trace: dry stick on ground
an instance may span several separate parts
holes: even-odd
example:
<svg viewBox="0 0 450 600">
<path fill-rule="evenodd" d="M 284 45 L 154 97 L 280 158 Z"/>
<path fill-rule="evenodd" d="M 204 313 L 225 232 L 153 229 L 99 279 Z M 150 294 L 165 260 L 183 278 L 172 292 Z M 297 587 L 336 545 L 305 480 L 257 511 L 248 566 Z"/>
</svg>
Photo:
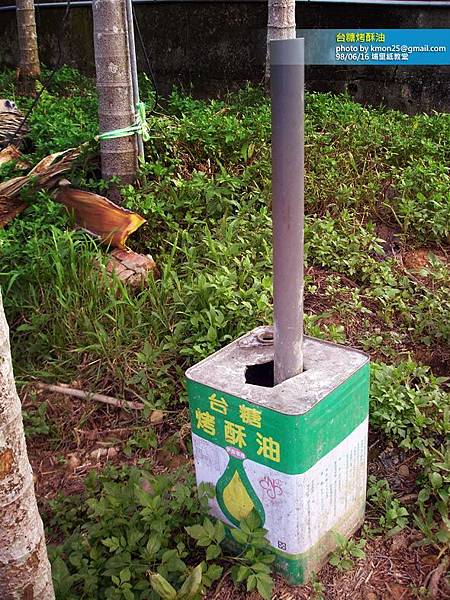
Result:
<svg viewBox="0 0 450 600">
<path fill-rule="evenodd" d="M 35 386 L 40 389 L 75 397 L 83 399 L 93 400 L 121 408 L 127 408 L 129 409 L 140 410 L 144 409 L 144 404 L 137 402 L 123 400 L 97 393 L 91 393 L 69 387 L 65 384 L 56 384 L 58 385 L 46 384 L 38 381 Z"/>
<path fill-rule="evenodd" d="M 449 563 L 449 557 L 447 556 L 430 574 L 428 589 L 432 599 L 438 598 L 439 594 L 439 586 L 440 580 L 447 570 Z"/>
</svg>

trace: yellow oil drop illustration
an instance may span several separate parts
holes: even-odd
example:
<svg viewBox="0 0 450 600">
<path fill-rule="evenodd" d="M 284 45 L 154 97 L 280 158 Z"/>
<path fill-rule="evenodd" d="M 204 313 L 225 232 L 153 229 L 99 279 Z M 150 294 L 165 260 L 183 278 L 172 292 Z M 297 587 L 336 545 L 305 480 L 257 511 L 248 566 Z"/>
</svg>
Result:
<svg viewBox="0 0 450 600">
<path fill-rule="evenodd" d="M 223 491 L 223 501 L 230 514 L 238 521 L 239 521 L 248 516 L 249 514 L 255 506 L 240 477 L 238 471 L 235 471 L 234 475 L 226 486 Z"/>
</svg>

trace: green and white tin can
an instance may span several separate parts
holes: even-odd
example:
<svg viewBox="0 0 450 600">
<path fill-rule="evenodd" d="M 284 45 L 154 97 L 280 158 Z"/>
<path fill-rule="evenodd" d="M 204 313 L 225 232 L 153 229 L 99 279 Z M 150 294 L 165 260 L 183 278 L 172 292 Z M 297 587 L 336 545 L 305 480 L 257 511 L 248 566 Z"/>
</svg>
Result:
<svg viewBox="0 0 450 600">
<path fill-rule="evenodd" d="M 192 436 L 197 482 L 209 482 L 215 487 L 216 495 L 210 502 L 210 513 L 230 526 L 234 526 L 253 509 L 257 511 L 277 556 L 277 568 L 290 583 L 301 584 L 320 568 L 336 544 L 333 531 L 349 537 L 363 522 L 366 492 L 369 366 L 368 356 L 356 350 L 305 337 L 304 342 L 304 372 L 274 387 L 267 387 L 247 382 L 255 380 L 255 364 L 263 372 L 269 371 L 273 357 L 273 345 L 267 343 L 271 329 L 261 326 L 189 369 L 186 374 L 192 425 Z"/>
</svg>

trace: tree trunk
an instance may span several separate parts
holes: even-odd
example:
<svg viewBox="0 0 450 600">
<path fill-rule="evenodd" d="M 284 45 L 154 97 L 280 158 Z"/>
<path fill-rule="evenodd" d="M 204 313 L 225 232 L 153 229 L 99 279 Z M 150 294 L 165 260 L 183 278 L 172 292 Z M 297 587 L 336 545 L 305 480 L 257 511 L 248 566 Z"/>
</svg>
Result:
<svg viewBox="0 0 450 600">
<path fill-rule="evenodd" d="M 2 299 L 0 294 L 0 596 L 1 600 L 50 600 L 54 599 L 50 565 L 47 557 L 43 525 L 39 514 L 34 492 L 33 474 L 28 460 L 21 411 L 21 403 L 17 394 L 13 375 L 9 341 L 9 332 L 3 309 Z"/>
<path fill-rule="evenodd" d="M 268 86 L 270 78 L 270 46 L 269 42 L 272 40 L 289 39 L 296 37 L 295 4 L 295 0 L 268 0 L 268 16 L 267 39 L 266 66 L 265 78 L 266 80 L 266 86 Z"/>
<path fill-rule="evenodd" d="M 36 80 L 40 75 L 40 70 L 35 17 L 34 0 L 16 0 L 16 12 L 20 58 L 18 74 L 19 91 L 25 95 L 34 95 L 36 92 Z"/>
<path fill-rule="evenodd" d="M 96 0 L 92 3 L 94 28 L 94 47 L 96 68 L 97 88 L 99 99 L 99 121 L 101 133 L 130 126 L 135 121 L 135 108 L 133 104 L 133 93 L 130 64 L 127 24 L 127 17 L 125 0 Z M 110 140 L 101 141 L 101 154 L 102 176 L 107 181 L 114 177 L 118 177 L 121 184 L 131 183 L 136 179 L 137 159 L 136 137 L 134 135 Z M 113 199 L 117 200 L 118 195 L 117 190 L 113 194 Z"/>
</svg>

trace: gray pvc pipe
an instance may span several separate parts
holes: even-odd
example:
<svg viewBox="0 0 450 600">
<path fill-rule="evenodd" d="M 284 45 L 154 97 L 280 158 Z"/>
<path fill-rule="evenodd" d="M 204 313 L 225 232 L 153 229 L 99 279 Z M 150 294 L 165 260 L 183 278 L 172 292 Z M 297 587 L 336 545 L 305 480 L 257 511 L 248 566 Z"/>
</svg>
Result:
<svg viewBox="0 0 450 600">
<path fill-rule="evenodd" d="M 274 306 L 274 385 L 303 372 L 303 307 L 304 181 L 304 38 L 271 41 L 271 60 L 272 130 L 272 207 L 273 229 L 273 284 Z"/>
</svg>

